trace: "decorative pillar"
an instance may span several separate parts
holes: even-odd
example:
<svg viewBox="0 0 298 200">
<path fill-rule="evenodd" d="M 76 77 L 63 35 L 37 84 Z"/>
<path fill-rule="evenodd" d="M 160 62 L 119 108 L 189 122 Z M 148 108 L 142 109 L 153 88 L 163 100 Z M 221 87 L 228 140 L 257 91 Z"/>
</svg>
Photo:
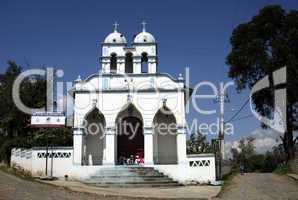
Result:
<svg viewBox="0 0 298 200">
<path fill-rule="evenodd" d="M 148 73 L 156 73 L 156 58 L 155 57 L 153 58 L 149 58 L 148 63 Z"/>
<path fill-rule="evenodd" d="M 185 164 L 187 163 L 186 146 L 186 127 L 178 127 L 177 130 L 177 154 L 178 164 Z"/>
<path fill-rule="evenodd" d="M 82 165 L 83 163 L 83 143 L 84 139 L 83 130 L 82 128 L 74 128 L 73 131 L 73 164 L 76 165 Z"/>
<path fill-rule="evenodd" d="M 123 57 L 118 57 L 117 60 L 117 73 L 119 73 L 121 74 L 125 73 L 125 58 L 124 57 L 122 58 Z"/>
<path fill-rule="evenodd" d="M 116 139 L 115 128 L 113 127 L 107 127 L 105 133 L 105 147 L 106 145 L 105 153 L 105 157 L 103 161 L 103 165 L 115 165 L 116 157 Z"/>
<path fill-rule="evenodd" d="M 141 58 L 136 56 L 134 57 L 133 58 L 133 73 L 138 73 L 136 74 L 141 73 L 142 73 L 141 64 Z"/>
<path fill-rule="evenodd" d="M 154 164 L 153 159 L 153 132 L 152 127 L 145 127 L 144 130 L 144 161 L 145 165 L 152 165 Z"/>
</svg>

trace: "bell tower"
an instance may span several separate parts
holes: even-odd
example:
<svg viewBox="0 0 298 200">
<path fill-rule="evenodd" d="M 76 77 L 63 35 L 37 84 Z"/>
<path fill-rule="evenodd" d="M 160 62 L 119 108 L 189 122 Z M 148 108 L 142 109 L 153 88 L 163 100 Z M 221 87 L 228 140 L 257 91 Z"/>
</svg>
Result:
<svg viewBox="0 0 298 200">
<path fill-rule="evenodd" d="M 144 21 L 142 24 L 142 31 L 135 36 L 133 41 L 132 46 L 127 46 L 127 42 L 125 37 L 118 30 L 119 23 L 114 23 L 114 31 L 107 36 L 102 44 L 102 53 L 101 57 L 102 73 L 118 73 L 122 74 L 125 73 L 129 74 L 152 73 L 157 73 L 157 46 L 156 41 L 153 35 L 146 31 L 146 24 Z"/>
<path fill-rule="evenodd" d="M 125 50 L 124 52 L 124 50 L 127 45 L 127 43 L 126 39 L 122 33 L 118 32 L 118 27 L 119 25 L 116 21 L 114 24 L 114 32 L 111 33 L 107 36 L 102 44 L 102 53 L 100 61 L 101 61 L 102 68 L 102 72 L 105 73 L 124 73 Z"/>
<path fill-rule="evenodd" d="M 142 32 L 141 32 L 135 36 L 133 43 L 133 47 L 135 48 L 136 54 L 134 58 L 135 68 L 137 73 L 156 73 L 157 71 L 157 44 L 155 39 L 153 35 L 150 33 L 146 31 L 146 23 L 142 21 Z"/>
</svg>

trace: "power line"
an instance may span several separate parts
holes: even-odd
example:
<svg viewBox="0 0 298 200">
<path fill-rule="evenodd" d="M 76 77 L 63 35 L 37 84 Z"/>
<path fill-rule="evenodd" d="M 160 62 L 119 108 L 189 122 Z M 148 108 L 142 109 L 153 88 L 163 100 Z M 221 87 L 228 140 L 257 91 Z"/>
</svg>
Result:
<svg viewBox="0 0 298 200">
<path fill-rule="evenodd" d="M 241 117 L 235 119 L 228 122 L 230 122 L 239 121 L 245 119 L 250 118 L 254 116 L 253 114 L 251 114 Z"/>
<path fill-rule="evenodd" d="M 250 99 L 249 97 L 243 104 L 240 108 L 229 120 L 225 121 L 225 123 L 231 122 L 233 119 L 234 121 L 234 119 L 244 108 L 248 103 Z"/>
</svg>

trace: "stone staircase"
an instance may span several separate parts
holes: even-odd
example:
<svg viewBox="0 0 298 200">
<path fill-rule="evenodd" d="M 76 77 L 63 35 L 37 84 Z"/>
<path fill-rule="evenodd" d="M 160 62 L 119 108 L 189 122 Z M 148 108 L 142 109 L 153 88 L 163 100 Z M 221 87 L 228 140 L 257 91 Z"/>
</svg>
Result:
<svg viewBox="0 0 298 200">
<path fill-rule="evenodd" d="M 96 174 L 87 179 L 83 180 L 84 183 L 87 184 L 100 187 L 158 187 L 173 187 L 182 186 L 178 182 L 173 180 L 167 176 L 151 167 L 133 166 L 114 166 L 116 167 L 104 168 L 100 169 Z"/>
</svg>

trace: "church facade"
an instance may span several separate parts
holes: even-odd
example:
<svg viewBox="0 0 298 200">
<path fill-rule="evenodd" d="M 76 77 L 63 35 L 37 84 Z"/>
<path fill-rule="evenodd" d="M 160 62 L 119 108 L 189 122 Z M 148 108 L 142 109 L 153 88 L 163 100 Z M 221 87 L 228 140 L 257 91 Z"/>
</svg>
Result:
<svg viewBox="0 0 298 200">
<path fill-rule="evenodd" d="M 187 155 L 186 150 L 187 130 L 186 125 L 185 106 L 191 94 L 181 74 L 176 78 L 166 73 L 158 73 L 158 65 L 157 42 L 152 34 L 146 31 L 144 23 L 141 32 L 134 37 L 132 44 L 128 45 L 126 38 L 117 29 L 117 24 L 115 24 L 115 30 L 104 39 L 100 58 L 101 70 L 83 80 L 79 77 L 75 81 L 73 87 L 69 92 L 74 100 L 73 148 L 55 148 L 54 152 L 65 152 L 69 153 L 67 158 L 58 158 L 54 161 L 54 175 L 59 176 L 69 175 L 81 179 L 90 176 L 100 169 L 117 167 L 119 165 L 136 165 L 153 167 L 180 182 L 195 181 L 206 182 L 215 180 L 215 160 L 214 155 Z M 31 149 L 31 160 L 40 159 L 40 164 L 31 164 L 31 171 L 43 170 L 42 164 L 44 157 L 40 156 L 44 149 Z M 17 157 L 24 150 L 14 149 L 12 153 L 12 162 L 21 163 Z"/>
<path fill-rule="evenodd" d="M 134 39 L 132 46 L 128 47 L 125 37 L 115 29 L 112 33 L 107 36 L 102 44 L 102 54 L 100 59 L 102 67 L 101 73 L 91 75 L 84 81 L 77 79 L 72 92 L 74 99 L 74 149 L 75 163 L 81 165 L 92 165 L 96 164 L 103 165 L 111 165 L 117 164 L 121 156 L 126 158 L 132 155 L 141 154 L 137 156 L 144 157 L 144 164 L 176 164 L 186 162 L 186 137 L 185 106 L 188 97 L 182 76 L 175 80 L 170 75 L 166 74 L 157 73 L 157 45 L 154 37 L 144 29 Z M 169 134 L 165 129 L 161 135 L 159 128 L 171 129 Z M 129 133 L 129 129 L 135 130 L 135 133 Z M 126 122 L 126 128 L 120 125 Z M 92 128 L 98 131 L 92 134 Z M 100 124 L 97 128 L 95 124 Z M 165 127 L 160 127 L 162 123 Z"/>
</svg>

